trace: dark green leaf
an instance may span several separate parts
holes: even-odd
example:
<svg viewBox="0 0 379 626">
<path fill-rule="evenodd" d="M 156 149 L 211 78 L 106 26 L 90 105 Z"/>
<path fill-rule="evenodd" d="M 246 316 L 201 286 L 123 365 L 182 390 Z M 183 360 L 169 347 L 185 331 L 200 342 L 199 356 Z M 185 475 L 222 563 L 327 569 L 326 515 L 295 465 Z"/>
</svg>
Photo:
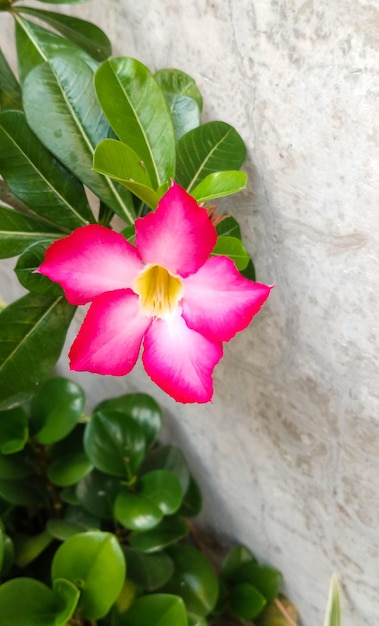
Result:
<svg viewBox="0 0 379 626">
<path fill-rule="evenodd" d="M 64 519 L 49 519 L 47 523 L 47 529 L 51 536 L 63 541 L 74 535 L 84 531 L 99 529 L 100 520 L 96 517 L 84 511 L 80 507 L 70 506 L 66 509 Z"/>
<path fill-rule="evenodd" d="M 229 601 L 231 610 L 236 614 L 243 619 L 253 619 L 262 612 L 267 603 L 265 597 L 253 586 L 247 583 L 243 583 L 235 586 L 231 589 Z"/>
<path fill-rule="evenodd" d="M 0 575 L 2 579 L 8 572 L 12 566 L 14 562 L 14 546 L 13 542 L 10 537 L 1 532 L 1 540 Z"/>
<path fill-rule="evenodd" d="M 53 297 L 63 296 L 63 291 L 61 287 L 42 274 L 36 271 L 44 260 L 47 248 L 51 245 L 51 241 L 39 241 L 25 250 L 18 260 L 15 268 L 15 272 L 21 285 L 30 291 L 43 295 Z"/>
<path fill-rule="evenodd" d="M 236 577 L 241 569 L 245 564 L 250 562 L 257 563 L 257 562 L 253 554 L 248 548 L 243 545 L 237 545 L 228 552 L 222 564 L 220 572 L 220 576 L 225 582 L 230 583 L 236 582 Z"/>
<path fill-rule="evenodd" d="M 188 622 L 188 626 L 207 626 L 208 624 L 207 620 L 203 617 L 195 614 L 193 613 L 187 613 Z"/>
<path fill-rule="evenodd" d="M 131 546 L 145 553 L 153 553 L 161 550 L 187 536 L 189 531 L 184 519 L 176 515 L 165 517 L 160 523 L 160 524 L 150 531 L 140 532 L 132 532 L 128 538 Z"/>
<path fill-rule="evenodd" d="M 237 171 L 224 171 L 222 172 L 215 172 L 207 176 L 191 191 L 191 195 L 200 203 L 226 196 L 236 193 L 246 188 L 247 182 L 247 176 L 245 172 Z"/>
<path fill-rule="evenodd" d="M 16 534 L 14 535 L 15 547 L 15 562 L 18 567 L 23 568 L 25 567 L 37 558 L 48 546 L 52 541 L 52 537 L 49 532 L 46 530 L 34 536 L 26 535 L 20 535 Z"/>
<path fill-rule="evenodd" d="M 6 207 L 0 206 L 0 258 L 5 258 L 15 256 L 21 253 L 32 244 L 41 240 L 50 240 L 50 244 L 56 239 L 62 236 L 62 233 L 57 230 L 53 227 L 39 220 L 29 216 L 21 214 L 14 210 Z"/>
<path fill-rule="evenodd" d="M 74 584 L 67 580 L 63 579 L 55 579 L 53 583 L 53 590 L 55 594 L 59 599 L 59 614 L 55 619 L 54 626 L 57 626 L 61 624 L 67 625 L 70 621 L 75 611 L 80 596 L 80 592 Z"/>
<path fill-rule="evenodd" d="M 85 428 L 84 445 L 87 454 L 94 466 L 103 472 L 129 480 L 137 470 L 144 456 L 146 443 L 142 428 L 135 420 L 117 411 L 97 411 Z"/>
<path fill-rule="evenodd" d="M 187 626 L 187 620 L 185 608 L 181 598 L 166 594 L 155 594 L 139 598 L 135 601 L 130 609 L 122 620 L 122 626 Z"/>
<path fill-rule="evenodd" d="M 111 44 L 108 38 L 102 30 L 96 25 L 84 20 L 58 13 L 21 6 L 17 9 L 21 12 L 34 16 L 47 23 L 66 38 L 79 46 L 87 52 L 91 57 L 100 62 L 111 56 Z"/>
<path fill-rule="evenodd" d="M 150 446 L 154 443 L 161 429 L 162 423 L 162 412 L 160 407 L 156 401 L 149 395 L 142 393 L 133 393 L 124 395 L 114 398 L 106 399 L 96 406 L 94 412 L 109 411 L 119 411 L 132 418 L 140 425 L 145 435 L 147 445 Z"/>
<path fill-rule="evenodd" d="M 94 620 L 103 617 L 109 610 L 118 597 L 124 581 L 126 569 L 125 559 L 121 548 L 114 534 L 98 531 L 90 531 L 83 533 L 77 534 L 68 539 L 60 546 L 55 554 L 52 565 L 52 580 L 63 578 L 68 580 L 77 586 L 81 593 L 77 609 L 78 614 L 88 619 Z"/>
<path fill-rule="evenodd" d="M 242 270 L 246 268 L 250 259 L 249 255 L 244 245 L 241 240 L 234 237 L 226 236 L 223 235 L 218 237 L 216 244 L 211 255 L 218 256 L 226 256 L 233 260 L 238 270 Z"/>
<path fill-rule="evenodd" d="M 3 53 L 0 48 L 0 112 L 9 109 L 22 109 L 22 96 L 20 87 Z"/>
<path fill-rule="evenodd" d="M 177 158 L 176 181 L 190 192 L 208 175 L 216 172 L 227 171 L 233 169 L 238 170 L 245 160 L 246 152 L 244 142 L 234 128 L 226 123 L 217 121 L 207 123 L 196 128 L 189 132 L 180 139 L 177 145 Z"/>
<path fill-rule="evenodd" d="M 173 563 L 170 557 L 166 553 L 146 554 L 132 548 L 125 547 L 124 550 L 126 558 L 128 570 L 128 578 L 144 590 L 149 591 L 154 591 L 165 584 L 172 576 L 174 569 Z"/>
<path fill-rule="evenodd" d="M 202 497 L 200 489 L 197 483 L 191 475 L 189 484 L 186 492 L 183 499 L 182 505 L 179 511 L 179 513 L 185 517 L 193 517 L 197 516 L 200 512 L 202 507 Z"/>
<path fill-rule="evenodd" d="M 24 506 L 30 506 L 37 505 L 41 506 L 47 499 L 47 495 L 45 485 L 41 479 L 35 476 L 27 476 L 27 477 L 8 480 L 2 479 L 0 481 L 0 496 L 5 500 L 15 505 Z"/>
<path fill-rule="evenodd" d="M 26 121 L 25 116 L 21 111 L 7 111 L 0 114 L 0 172 L 13 193 L 38 214 L 55 223 L 70 230 L 94 221 L 83 187 L 76 178 L 57 161 L 41 143 L 34 133 L 30 129 Z"/>
<path fill-rule="evenodd" d="M 120 140 L 127 144 L 143 161 L 154 189 L 174 177 L 175 167 L 175 142 L 174 131 L 169 111 L 163 93 L 148 68 L 138 61 L 128 57 L 117 57 L 104 62 L 95 73 L 95 86 L 100 103 L 113 129 Z"/>
<path fill-rule="evenodd" d="M 63 346 L 68 327 L 76 309 L 61 297 L 54 299 L 34 294 L 29 294 L 0 311 L 0 408 L 7 408 L 13 404 L 22 402 L 33 394 L 41 382 L 47 378 L 59 356 Z"/>
<path fill-rule="evenodd" d="M 166 99 L 171 115 L 175 133 L 176 142 L 184 135 L 191 130 L 199 126 L 200 122 L 200 111 L 197 102 L 191 98 L 183 95 L 165 94 Z"/>
<path fill-rule="evenodd" d="M 199 111 L 202 111 L 203 102 L 201 94 L 194 80 L 188 75 L 181 70 L 173 69 L 162 69 L 157 71 L 154 76 L 165 95 L 179 95 L 188 97 L 192 99 L 197 103 Z"/>
<path fill-rule="evenodd" d="M 6 411 L 0 411 L 0 450 L 1 454 L 13 454 L 23 449 L 28 437 L 28 418 L 23 408 L 17 407 Z"/>
<path fill-rule="evenodd" d="M 23 478 L 37 471 L 37 465 L 34 452 L 30 446 L 26 446 L 21 452 L 9 454 L 0 454 L 0 479 L 14 479 Z M 11 409 L 10 411 L 20 410 L 18 409 Z"/>
<path fill-rule="evenodd" d="M 255 281 L 256 279 L 256 275 L 254 266 L 252 260 L 250 259 L 248 264 L 245 269 L 241 271 L 241 275 L 250 280 Z"/>
<path fill-rule="evenodd" d="M 40 64 L 29 73 L 24 85 L 24 108 L 30 126 L 45 146 L 108 206 L 124 219 L 133 223 L 133 216 L 130 211 L 131 199 L 129 192 L 110 179 L 103 176 L 93 170 L 93 156 L 96 145 L 108 135 L 109 127 L 98 104 L 93 84 L 93 73 L 86 63 L 76 56 L 68 55 L 55 57 L 48 63 Z"/>
<path fill-rule="evenodd" d="M 85 510 L 97 517 L 108 519 L 114 519 L 113 511 L 115 499 L 120 489 L 120 484 L 119 480 L 95 470 L 94 470 L 79 482 L 76 488 L 76 492 L 77 500 Z M 70 496 L 69 501 L 76 505 L 76 500 L 72 498 L 72 494 L 66 494 Z"/>
<path fill-rule="evenodd" d="M 268 602 L 273 602 L 279 593 L 282 582 L 282 576 L 279 571 L 267 565 L 251 562 L 246 562 L 237 573 L 235 577 L 235 581 L 237 584 L 246 583 L 252 585 L 266 598 Z"/>
<path fill-rule="evenodd" d="M 69 486 L 77 483 L 90 473 L 93 467 L 84 451 L 83 442 L 83 424 L 78 424 L 74 430 L 63 440 L 55 444 L 49 451 L 49 455 L 51 459 L 47 472 L 49 479 L 52 483 L 61 487 Z"/>
<path fill-rule="evenodd" d="M 231 236 L 236 238 L 241 239 L 241 230 L 239 224 L 235 219 L 235 218 L 231 216 L 227 216 L 227 217 L 217 224 L 216 228 L 218 235 Z"/>
<path fill-rule="evenodd" d="M 145 474 L 154 470 L 161 469 L 165 469 L 175 473 L 179 480 L 184 494 L 187 491 L 190 480 L 190 475 L 188 465 L 184 456 L 180 448 L 172 445 L 162 445 L 150 452 L 145 458 L 140 469 L 140 473 Z"/>
<path fill-rule="evenodd" d="M 164 591 L 178 595 L 183 598 L 188 611 L 196 613 L 205 617 L 213 609 L 216 603 L 218 595 L 218 581 L 213 569 L 203 553 L 191 546 L 180 545 L 168 548 L 168 553 L 173 560 L 175 568 L 174 574 L 170 582 L 164 587 Z"/>
</svg>

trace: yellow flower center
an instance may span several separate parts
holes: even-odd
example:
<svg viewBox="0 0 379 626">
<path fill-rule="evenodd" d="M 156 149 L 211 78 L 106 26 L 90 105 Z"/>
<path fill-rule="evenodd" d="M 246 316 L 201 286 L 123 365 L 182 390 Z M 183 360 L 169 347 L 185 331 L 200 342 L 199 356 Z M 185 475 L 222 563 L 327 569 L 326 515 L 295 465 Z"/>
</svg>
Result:
<svg viewBox="0 0 379 626">
<path fill-rule="evenodd" d="M 135 280 L 133 287 L 135 292 L 139 295 L 141 307 L 146 314 L 161 318 L 173 312 L 177 305 L 182 295 L 182 282 L 180 278 L 171 274 L 167 269 L 158 265 L 149 265 L 138 276 Z"/>
</svg>

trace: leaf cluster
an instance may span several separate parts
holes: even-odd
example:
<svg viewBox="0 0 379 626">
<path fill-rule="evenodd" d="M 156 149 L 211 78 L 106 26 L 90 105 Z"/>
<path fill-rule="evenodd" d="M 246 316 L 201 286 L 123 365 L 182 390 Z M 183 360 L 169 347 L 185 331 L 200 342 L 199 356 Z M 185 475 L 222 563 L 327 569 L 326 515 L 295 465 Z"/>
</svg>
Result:
<svg viewBox="0 0 379 626">
<path fill-rule="evenodd" d="M 8 11 L 14 19 L 18 69 L 18 81 L 0 49 L 0 258 L 19 257 L 15 269 L 19 282 L 29 293 L 0 313 L 0 409 L 23 402 L 48 375 L 58 358 L 75 309 L 65 301 L 60 288 L 35 271 L 43 260 L 46 248 L 54 241 L 89 223 L 98 223 L 118 229 L 133 242 L 135 219 L 154 209 L 173 179 L 207 207 L 214 200 L 241 191 L 246 185 L 247 175 L 240 170 L 246 155 L 244 142 L 233 126 L 221 121 L 201 122 L 202 96 L 194 80 L 182 71 L 175 69 L 161 69 L 153 74 L 142 62 L 129 57 L 111 57 L 111 43 L 101 29 L 92 23 L 52 11 L 25 6 L 21 1 L 0 1 L 0 11 Z M 219 236 L 213 254 L 229 256 L 246 277 L 254 280 L 254 267 L 242 240 L 238 223 L 230 216 L 214 216 L 211 206 L 210 217 L 214 217 Z"/>
<path fill-rule="evenodd" d="M 225 557 L 218 576 L 208 556 L 197 547 L 191 532 L 192 524 L 189 520 L 201 511 L 201 492 L 180 449 L 157 442 L 162 423 L 161 409 L 151 396 L 140 393 L 129 394 L 103 401 L 95 408 L 91 417 L 83 416 L 85 397 L 80 385 L 60 377 L 48 379 L 28 404 L 0 412 L 0 612 L 4 624 L 15 626 L 37 625 L 52 626 L 68 624 L 114 626 L 201 626 L 218 623 L 225 615 L 244 623 L 270 626 L 263 613 L 277 597 L 281 586 L 281 575 L 276 569 L 258 563 L 248 548 L 237 546 Z"/>
</svg>

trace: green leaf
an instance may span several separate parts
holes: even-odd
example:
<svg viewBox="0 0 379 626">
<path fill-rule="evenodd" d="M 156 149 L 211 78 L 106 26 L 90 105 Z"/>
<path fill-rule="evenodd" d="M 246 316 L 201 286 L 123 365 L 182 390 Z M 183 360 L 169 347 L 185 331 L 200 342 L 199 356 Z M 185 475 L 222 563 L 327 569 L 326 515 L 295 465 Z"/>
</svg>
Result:
<svg viewBox="0 0 379 626">
<path fill-rule="evenodd" d="M 341 611 L 340 592 L 338 580 L 337 576 L 333 573 L 330 584 L 329 594 L 327 607 L 325 616 L 324 621 L 324 626 L 341 626 Z"/>
<path fill-rule="evenodd" d="M 79 595 L 76 591 L 69 599 L 67 593 L 63 595 L 62 586 L 54 591 L 41 582 L 30 578 L 16 578 L 3 583 L 0 587 L 0 612 L 3 625 L 22 626 L 65 626 L 73 614 Z"/>
<path fill-rule="evenodd" d="M 113 411 L 119 411 L 134 419 L 139 424 L 143 431 L 145 436 L 147 445 L 150 446 L 154 443 L 162 427 L 162 412 L 160 407 L 156 401 L 150 396 L 144 393 L 132 393 L 104 400 L 94 408 L 94 412 Z"/>
<path fill-rule="evenodd" d="M 245 269 L 241 271 L 241 275 L 248 279 L 252 281 L 256 281 L 256 275 L 254 266 L 252 260 L 250 259 L 248 264 Z"/>
<path fill-rule="evenodd" d="M 26 476 L 28 477 L 7 480 L 2 478 L 0 481 L 0 496 L 5 500 L 15 505 L 22 506 L 40 506 L 47 501 L 47 495 L 44 482 L 39 477 L 35 476 Z"/>
<path fill-rule="evenodd" d="M 95 86 L 100 103 L 112 127 L 119 139 L 128 145 L 143 161 L 154 189 L 174 177 L 175 167 L 175 142 L 174 131 L 169 110 L 162 91 L 148 68 L 138 61 L 128 57 L 118 57 L 106 61 L 101 65 L 95 74 Z"/>
<path fill-rule="evenodd" d="M 76 495 L 78 501 L 84 509 L 93 515 L 100 518 L 110 519 L 114 519 L 113 511 L 115 499 L 120 489 L 120 484 L 119 480 L 95 470 L 94 470 L 79 482 L 76 488 Z M 76 505 L 76 501 L 72 498 L 72 494 L 66 494 L 70 496 L 70 502 Z"/>
<path fill-rule="evenodd" d="M 245 160 L 246 150 L 243 140 L 234 128 L 225 122 L 214 121 L 204 124 L 189 132 L 180 139 L 177 145 L 177 158 L 176 181 L 190 192 L 204 179 L 212 173 L 239 169 Z"/>
<path fill-rule="evenodd" d="M 196 102 L 199 110 L 201 112 L 203 104 L 202 96 L 194 80 L 188 75 L 182 71 L 177 69 L 159 69 L 154 76 L 165 95 L 173 95 L 189 97 Z"/>
<path fill-rule="evenodd" d="M 49 519 L 47 522 L 47 529 L 51 536 L 63 541 L 76 534 L 86 531 L 99 529 L 100 520 L 96 517 L 90 514 L 78 507 L 74 506 L 69 506 L 65 511 L 64 519 Z"/>
<path fill-rule="evenodd" d="M 149 591 L 154 591 L 165 584 L 172 576 L 174 569 L 173 563 L 170 557 L 166 553 L 146 554 L 132 548 L 124 547 L 124 551 L 126 558 L 128 569 L 128 578 L 144 590 Z"/>
<path fill-rule="evenodd" d="M 279 571 L 267 565 L 261 564 L 254 562 L 246 562 L 236 574 L 234 581 L 238 584 L 245 583 L 252 585 L 265 597 L 268 602 L 273 602 L 276 597 L 278 596 L 282 582 L 282 576 Z"/>
<path fill-rule="evenodd" d="M 83 442 L 83 424 L 78 424 L 74 430 L 64 439 L 53 446 L 49 451 L 49 455 L 51 459 L 47 472 L 50 481 L 57 486 L 64 487 L 74 485 L 88 475 L 93 466 L 84 451 Z"/>
<path fill-rule="evenodd" d="M 235 586 L 231 589 L 229 601 L 231 610 L 240 617 L 244 619 L 253 619 L 261 613 L 267 604 L 265 597 L 253 586 L 247 583 L 243 583 Z"/>
<path fill-rule="evenodd" d="M 114 210 L 120 217 L 130 222 L 134 221 L 131 211 L 131 198 L 128 191 L 111 180 L 92 170 L 95 146 L 108 135 L 109 127 L 98 104 L 93 84 L 93 73 L 86 63 L 76 56 L 68 55 L 54 57 L 49 63 L 43 63 L 34 68 L 26 78 L 24 86 L 24 107 L 29 125 L 45 146 L 108 206 Z M 38 90 L 34 87 L 38 83 Z"/>
<path fill-rule="evenodd" d="M 80 595 L 80 593 L 76 586 L 69 581 L 64 579 L 56 579 L 53 583 L 53 591 L 60 601 L 60 611 L 55 620 L 54 626 L 58 626 L 58 624 L 68 624 L 75 611 Z"/>
<path fill-rule="evenodd" d="M 226 216 L 222 221 L 217 224 L 216 229 L 218 235 L 231 236 L 236 238 L 241 239 L 241 230 L 239 224 L 235 218 L 231 216 Z"/>
<path fill-rule="evenodd" d="M 189 531 L 187 526 L 183 518 L 173 514 L 172 516 L 164 518 L 154 529 L 143 532 L 132 532 L 128 537 L 130 545 L 140 551 L 146 553 L 153 553 L 161 550 L 172 544 L 177 542 L 187 536 Z"/>
<path fill-rule="evenodd" d="M 2 579 L 8 572 L 12 566 L 14 562 L 14 546 L 13 542 L 8 535 L 4 534 L 1 530 L 1 540 L 0 571 L 0 575 Z"/>
<path fill-rule="evenodd" d="M 232 583 L 236 581 L 236 577 L 243 566 L 247 563 L 258 563 L 252 552 L 245 545 L 238 545 L 231 549 L 228 553 L 223 561 L 220 571 L 220 578 L 227 583 Z"/>
<path fill-rule="evenodd" d="M 78 18 L 65 15 L 58 13 L 21 6 L 17 10 L 23 13 L 31 15 L 47 23 L 60 33 L 67 39 L 76 44 L 86 51 L 91 57 L 100 62 L 111 56 L 111 44 L 108 38 L 105 34 L 99 27 L 92 23 Z"/>
<path fill-rule="evenodd" d="M 53 299 L 34 294 L 28 294 L 0 311 L 0 409 L 5 409 L 13 404 L 22 402 L 31 396 L 36 390 L 41 382 L 47 378 L 59 356 L 63 346 L 68 327 L 76 308 L 69 304 L 61 297 Z"/>
<path fill-rule="evenodd" d="M 30 129 L 24 115 L 21 111 L 7 111 L 0 114 L 0 172 L 12 192 L 35 212 L 47 219 L 69 230 L 76 228 L 95 221 L 89 206 L 83 187 L 75 177 L 59 163 L 41 143 L 34 133 Z"/>
<path fill-rule="evenodd" d="M 184 494 L 187 491 L 190 480 L 190 475 L 187 462 L 180 448 L 172 445 L 160 445 L 159 447 L 149 452 L 149 453 L 145 458 L 141 466 L 140 471 L 141 474 L 145 474 L 153 470 L 162 469 L 169 470 L 175 473 L 179 480 Z"/>
<path fill-rule="evenodd" d="M 33 561 L 49 546 L 53 539 L 49 532 L 46 530 L 34 536 L 26 535 L 20 535 L 16 534 L 14 535 L 15 547 L 15 562 L 18 567 L 23 568 L 25 567 Z"/>
<path fill-rule="evenodd" d="M 18 63 L 18 70 L 21 83 L 23 84 L 29 72 L 38 65 L 51 59 L 60 54 L 71 54 L 86 64 L 94 70 L 98 64 L 83 50 L 80 47 L 66 39 L 44 28 L 25 19 L 19 13 L 13 13 L 16 23 L 16 40 Z"/>
<path fill-rule="evenodd" d="M 139 598 L 135 601 L 130 609 L 122 620 L 122 626 L 187 626 L 187 620 L 185 608 L 181 598 L 166 594 L 155 594 Z"/>
<path fill-rule="evenodd" d="M 98 531 L 89 531 L 89 532 L 77 534 L 68 539 L 60 546 L 55 554 L 52 564 L 52 579 L 63 578 L 68 580 L 78 587 L 81 593 L 77 609 L 79 615 L 92 620 L 99 619 L 107 613 L 117 598 L 123 586 L 126 570 L 125 559 L 121 548 L 115 536 L 110 533 Z"/>
<path fill-rule="evenodd" d="M 9 109 L 22 109 L 22 95 L 20 87 L 3 53 L 0 48 L 0 112 Z"/>
<path fill-rule="evenodd" d="M 68 435 L 76 425 L 84 409 L 85 397 L 83 390 L 77 383 L 68 379 L 60 377 L 56 377 L 51 379 L 44 383 L 32 400 L 31 407 L 31 429 L 33 433 L 33 438 L 40 443 L 46 445 L 59 441 Z"/>
<path fill-rule="evenodd" d="M 53 297 L 63 296 L 63 291 L 59 284 L 52 281 L 47 277 L 36 271 L 44 260 L 47 248 L 51 246 L 51 241 L 40 241 L 33 244 L 22 253 L 18 260 L 15 268 L 15 272 L 20 283 L 24 287 L 28 290 L 43 295 Z"/>
<path fill-rule="evenodd" d="M 139 424 L 133 419 L 117 411 L 97 411 L 87 425 L 85 430 L 84 443 L 85 450 L 89 458 L 96 468 L 111 475 L 129 479 L 137 470 L 144 456 L 146 443 L 143 431 Z"/>
<path fill-rule="evenodd" d="M 32 244 L 38 242 L 42 239 L 47 240 L 51 243 L 56 239 L 62 236 L 61 232 L 41 221 L 32 217 L 21 214 L 14 210 L 0 205 L 0 258 L 5 258 L 15 256 L 21 253 Z"/>
<path fill-rule="evenodd" d="M 178 595 L 183 598 L 188 611 L 196 613 L 204 617 L 211 612 L 216 603 L 218 595 L 218 581 L 213 569 L 203 553 L 191 546 L 183 545 L 168 548 L 168 553 L 173 560 L 175 568 L 174 574 L 170 582 L 164 587 L 164 591 Z"/>
<path fill-rule="evenodd" d="M 198 515 L 201 511 L 202 507 L 202 495 L 199 486 L 193 477 L 191 476 L 187 490 L 184 496 L 181 508 L 179 509 L 179 513 L 185 517 L 194 517 Z"/>
<path fill-rule="evenodd" d="M 247 182 L 247 176 L 245 172 L 237 171 L 226 171 L 222 172 L 216 172 L 208 175 L 192 190 L 191 195 L 196 199 L 198 203 L 202 203 L 214 199 L 230 195 L 238 192 L 246 188 Z"/>
<path fill-rule="evenodd" d="M 187 613 L 188 622 L 188 626 L 207 626 L 208 624 L 207 620 L 203 617 L 195 614 L 193 613 Z"/>
<path fill-rule="evenodd" d="M 19 451 L 23 450 L 28 438 L 28 417 L 23 408 L 17 407 L 6 411 L 0 411 L 0 450 L 1 454 L 13 454 Z"/>
<path fill-rule="evenodd" d="M 234 237 L 226 236 L 223 235 L 218 237 L 217 241 L 212 253 L 213 256 L 226 256 L 233 260 L 238 270 L 242 270 L 246 268 L 250 259 L 249 255 L 244 245 L 241 240 Z"/>
<path fill-rule="evenodd" d="M 77 4 L 82 3 L 88 1 L 86 0 L 38 0 L 39 2 L 51 4 Z"/>
<path fill-rule="evenodd" d="M 116 519 L 128 529 L 133 530 L 148 530 L 157 526 L 162 519 L 164 515 L 169 515 L 175 513 L 180 506 L 183 494 L 179 481 L 175 474 L 167 470 L 156 470 L 144 475 L 138 483 L 136 491 L 127 491 L 126 489 L 120 492 L 116 498 L 114 511 Z"/>
<path fill-rule="evenodd" d="M 38 471 L 34 452 L 30 446 L 26 446 L 22 451 L 9 454 L 0 454 L 0 479 L 14 479 L 23 478 Z M 10 409 L 10 413 L 19 409 L 19 407 L 14 409 Z"/>
</svg>

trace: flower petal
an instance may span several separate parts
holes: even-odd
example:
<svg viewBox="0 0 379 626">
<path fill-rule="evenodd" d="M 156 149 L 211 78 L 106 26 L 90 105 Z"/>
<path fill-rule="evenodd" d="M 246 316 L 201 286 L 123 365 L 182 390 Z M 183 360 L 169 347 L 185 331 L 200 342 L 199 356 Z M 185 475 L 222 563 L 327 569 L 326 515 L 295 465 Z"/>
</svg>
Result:
<svg viewBox="0 0 379 626">
<path fill-rule="evenodd" d="M 195 200 L 183 189 L 178 185 L 174 183 L 161 199 L 155 212 L 136 220 L 136 246 L 145 264 L 156 264 L 164 267 L 174 274 L 185 276 L 197 271 L 209 256 L 215 245 L 217 238 L 217 233 L 209 218 L 207 210 L 199 206 Z"/>
<path fill-rule="evenodd" d="M 138 298 L 131 290 L 119 290 L 100 295 L 94 301 L 90 307 L 83 323 L 69 353 L 70 361 L 70 369 L 78 371 L 86 371 L 105 375 L 122 376 L 130 372 L 137 361 L 142 340 L 144 334 L 151 323 L 151 319 L 141 314 Z"/>
<path fill-rule="evenodd" d="M 195 331 L 188 328 L 179 312 L 168 319 L 154 319 L 145 336 L 144 342 L 143 363 L 146 371 L 153 381 L 178 402 L 187 403 L 193 402 L 204 403 L 212 400 L 213 390 L 212 372 L 214 368 L 221 358 L 223 353 L 222 343 L 211 341 Z"/>
<path fill-rule="evenodd" d="M 183 297 L 181 304 L 183 311 L 182 315 L 189 327 L 194 329 L 214 341 L 229 341 L 237 332 L 246 328 L 265 301 L 270 293 L 271 287 L 263 284 L 253 282 L 241 276 L 230 258 L 218 256 L 210 257 L 197 273 L 188 277 L 183 280 Z"/>
<path fill-rule="evenodd" d="M 47 250 L 45 258 L 38 271 L 61 285 L 69 302 L 77 305 L 87 303 L 100 294 L 109 291 L 131 287 L 133 279 L 143 267 L 141 260 L 136 250 L 121 234 L 99 225 L 89 225 L 77 229 L 70 235 L 53 243 Z"/>
</svg>

